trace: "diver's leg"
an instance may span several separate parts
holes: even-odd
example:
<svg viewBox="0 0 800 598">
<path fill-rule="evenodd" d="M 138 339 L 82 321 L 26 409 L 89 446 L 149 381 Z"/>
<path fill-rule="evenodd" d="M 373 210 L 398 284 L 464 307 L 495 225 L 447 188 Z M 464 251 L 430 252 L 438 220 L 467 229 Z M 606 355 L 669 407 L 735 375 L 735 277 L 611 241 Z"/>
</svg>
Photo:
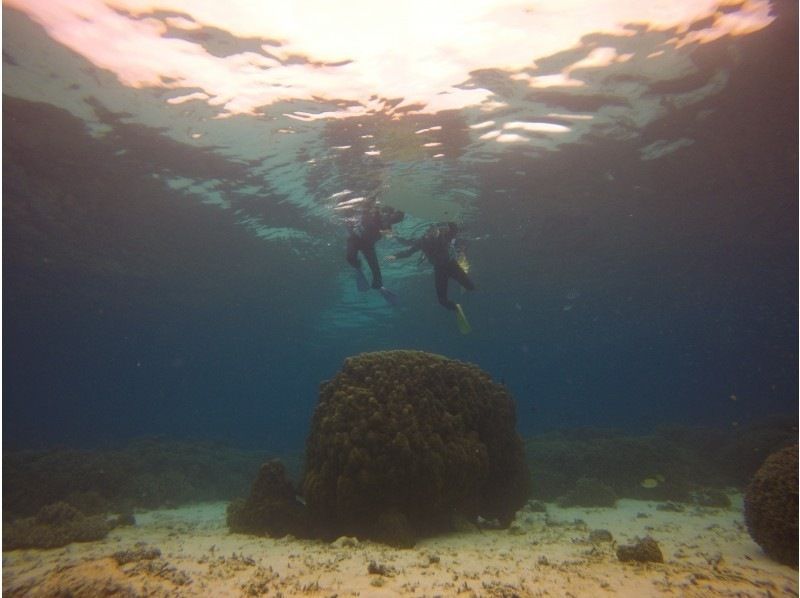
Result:
<svg viewBox="0 0 800 598">
<path fill-rule="evenodd" d="M 369 284 L 365 277 L 361 268 L 361 263 L 358 256 L 358 252 L 360 248 L 360 240 L 354 236 L 350 236 L 347 241 L 346 258 L 347 262 L 355 269 L 356 285 L 359 292 L 366 292 L 369 288 Z"/>
<path fill-rule="evenodd" d="M 474 290 L 475 286 L 469 277 L 459 264 L 455 262 L 450 262 L 450 276 L 458 282 L 461 286 L 467 290 Z"/>
<path fill-rule="evenodd" d="M 383 286 L 382 281 L 382 277 L 379 263 L 378 261 L 374 244 L 365 244 L 361 249 L 364 256 L 371 271 L 372 277 L 372 289 L 379 289 Z"/>
<path fill-rule="evenodd" d="M 448 276 L 456 280 L 464 288 L 468 290 L 473 290 L 475 286 L 461 267 L 457 262 L 451 260 L 446 267 Z M 466 317 L 462 308 L 459 304 L 455 304 L 456 315 L 456 319 L 459 329 L 462 334 L 467 334 L 471 331 L 471 327 Z"/>
<path fill-rule="evenodd" d="M 354 236 L 350 235 L 347 240 L 346 251 L 346 261 L 353 267 L 357 269 L 361 269 L 361 265 L 357 255 L 358 251 L 358 239 Z"/>
<path fill-rule="evenodd" d="M 434 274 L 437 297 L 440 304 L 448 310 L 456 310 L 456 304 L 447 298 L 449 274 L 446 267 L 442 266 L 434 266 Z"/>
</svg>

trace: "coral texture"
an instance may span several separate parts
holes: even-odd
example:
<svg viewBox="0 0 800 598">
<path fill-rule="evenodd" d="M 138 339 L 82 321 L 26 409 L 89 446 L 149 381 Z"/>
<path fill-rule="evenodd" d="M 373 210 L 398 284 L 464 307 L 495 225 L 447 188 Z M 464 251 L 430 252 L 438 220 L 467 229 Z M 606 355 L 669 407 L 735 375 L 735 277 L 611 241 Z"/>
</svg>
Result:
<svg viewBox="0 0 800 598">
<path fill-rule="evenodd" d="M 767 555 L 779 562 L 797 568 L 798 564 L 798 446 L 794 445 L 783 449 L 769 456 L 755 475 L 747 490 L 745 497 L 745 518 L 750 535 L 762 548 Z"/>
<path fill-rule="evenodd" d="M 83 450 L 64 448 L 41 451 L 3 451 L 3 492 L 2 503 L 4 518 L 32 517 L 43 507 L 56 502 L 66 502 L 87 515 L 175 506 L 200 501 L 227 500 L 246 493 L 252 479 L 252 473 L 264 460 L 264 453 L 244 451 L 215 443 L 174 441 L 163 438 L 141 438 L 121 447 L 102 450 Z"/>
<path fill-rule="evenodd" d="M 3 551 L 24 548 L 54 548 L 64 546 L 73 542 L 86 542 L 99 540 L 105 537 L 115 524 L 101 515 L 85 516 L 69 504 L 58 502 L 44 507 L 33 517 L 3 523 Z"/>
<path fill-rule="evenodd" d="M 630 545 L 622 545 L 617 548 L 616 553 L 619 560 L 623 562 L 628 562 L 632 561 L 639 562 L 652 562 L 663 563 L 663 555 L 657 542 L 649 536 L 646 537 Z"/>
<path fill-rule="evenodd" d="M 331 380 L 323 383 L 307 443 L 304 495 L 316 526 L 324 536 L 357 535 L 400 546 L 412 545 L 414 538 L 451 528 L 453 517 L 496 519 L 507 526 L 527 498 L 529 478 L 522 442 L 515 430 L 515 407 L 509 392 L 476 366 L 428 353 L 413 351 L 388 351 L 358 355 L 346 360 L 341 371 Z"/>
<path fill-rule="evenodd" d="M 645 436 L 633 436 L 619 430 L 586 427 L 549 432 L 526 439 L 526 450 L 529 465 L 535 473 L 532 490 L 533 498 L 551 501 L 570 493 L 576 480 L 584 477 L 597 478 L 610 487 L 618 498 L 634 498 L 643 500 L 674 501 L 724 508 L 726 501 L 722 495 L 710 496 L 708 490 L 732 487 L 745 487 L 768 455 L 786 446 L 797 442 L 796 418 L 775 416 L 747 426 L 720 429 L 676 426 L 662 426 Z M 656 485 L 644 485 L 643 481 L 651 478 L 657 481 Z"/>
<path fill-rule="evenodd" d="M 275 537 L 282 537 L 289 533 L 302 537 L 307 535 L 307 519 L 304 507 L 298 500 L 296 491 L 288 478 L 283 464 L 276 458 L 262 465 L 257 478 L 246 501 L 234 500 L 227 508 L 227 522 L 231 532 L 249 533 L 259 535 L 265 534 Z"/>
</svg>

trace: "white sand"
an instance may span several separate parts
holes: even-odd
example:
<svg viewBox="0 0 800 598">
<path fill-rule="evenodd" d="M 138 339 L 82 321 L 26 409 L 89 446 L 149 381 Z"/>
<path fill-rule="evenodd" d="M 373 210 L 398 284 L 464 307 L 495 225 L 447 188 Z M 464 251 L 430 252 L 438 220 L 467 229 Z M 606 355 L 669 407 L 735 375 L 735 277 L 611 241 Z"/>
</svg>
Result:
<svg viewBox="0 0 800 598">
<path fill-rule="evenodd" d="M 77 597 L 104 596 L 338 596 L 495 596 L 669 596 L 692 597 L 723 596 L 798 596 L 798 572 L 769 560 L 749 537 L 743 523 L 740 496 L 736 496 L 733 510 L 688 509 L 682 513 L 656 511 L 656 503 L 621 499 L 615 509 L 563 509 L 548 503 L 548 514 L 521 511 L 511 530 L 485 530 L 423 540 L 413 549 L 399 550 L 368 542 L 358 542 L 353 546 L 300 540 L 259 538 L 227 533 L 223 502 L 136 514 L 137 527 L 116 529 L 105 540 L 50 550 L 22 550 L 3 553 L 3 596 L 52 596 L 65 589 Z M 591 544 L 587 541 L 589 530 L 606 528 L 621 545 L 648 534 L 659 543 L 665 560 L 663 564 L 619 563 L 612 543 Z M 118 565 L 110 555 L 120 550 L 135 549 L 138 542 L 161 550 L 161 558 Z M 387 568 L 386 575 L 368 574 L 370 561 Z"/>
</svg>

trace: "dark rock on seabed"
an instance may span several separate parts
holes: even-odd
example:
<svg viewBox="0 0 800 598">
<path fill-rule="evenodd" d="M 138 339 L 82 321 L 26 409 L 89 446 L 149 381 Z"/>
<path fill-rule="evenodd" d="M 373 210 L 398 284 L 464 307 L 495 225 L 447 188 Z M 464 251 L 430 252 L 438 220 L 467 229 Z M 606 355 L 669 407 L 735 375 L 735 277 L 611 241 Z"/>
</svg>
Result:
<svg viewBox="0 0 800 598">
<path fill-rule="evenodd" d="M 796 445 L 781 450 L 769 456 L 754 477 L 745 494 L 745 518 L 750 535 L 762 548 L 767 555 L 781 563 L 797 568 L 798 564 L 798 446 Z"/>
</svg>

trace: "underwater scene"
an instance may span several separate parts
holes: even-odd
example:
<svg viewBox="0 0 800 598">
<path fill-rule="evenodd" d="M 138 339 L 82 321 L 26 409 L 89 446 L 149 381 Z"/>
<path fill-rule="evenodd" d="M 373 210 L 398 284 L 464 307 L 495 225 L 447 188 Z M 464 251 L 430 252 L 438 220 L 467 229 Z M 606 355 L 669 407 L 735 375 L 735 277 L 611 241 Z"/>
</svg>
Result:
<svg viewBox="0 0 800 598">
<path fill-rule="evenodd" d="M 798 596 L 798 6 L 791 0 L 558 0 L 366 1 L 3 0 L 2 356 L 2 592 L 12 597 L 416 596 L 420 597 L 657 596 Z"/>
</svg>

